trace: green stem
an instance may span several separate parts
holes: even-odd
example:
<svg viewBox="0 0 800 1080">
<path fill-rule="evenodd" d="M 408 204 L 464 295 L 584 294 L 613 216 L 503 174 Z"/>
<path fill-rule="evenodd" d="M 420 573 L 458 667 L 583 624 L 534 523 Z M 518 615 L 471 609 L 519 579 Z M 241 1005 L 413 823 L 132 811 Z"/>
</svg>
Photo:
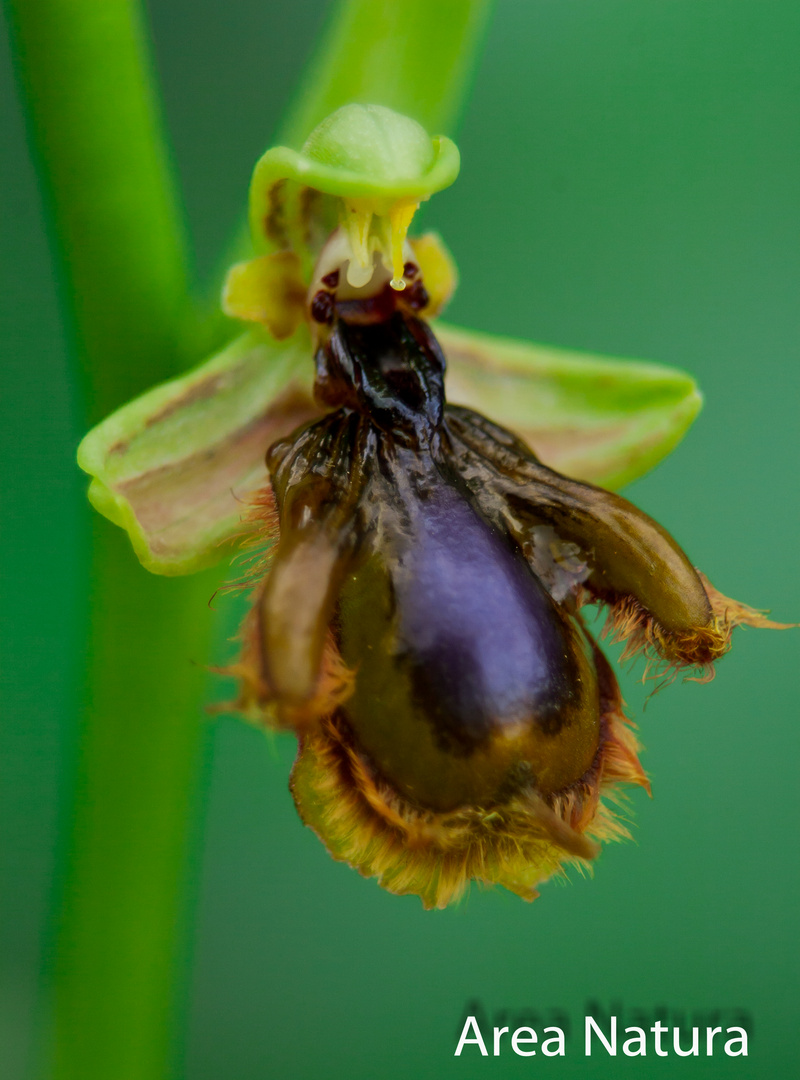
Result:
<svg viewBox="0 0 800 1080">
<path fill-rule="evenodd" d="M 278 142 L 299 147 L 320 120 L 346 103 L 380 104 L 415 118 L 431 135 L 451 133 L 463 108 L 469 81 L 494 0 L 343 0 L 330 21 L 303 80 L 302 88 L 279 133 Z"/>
<path fill-rule="evenodd" d="M 206 602 L 214 587 L 208 576 L 188 581 L 151 578 L 136 566 L 126 543 L 106 522 L 93 523 L 87 685 L 82 707 L 69 854 L 57 946 L 53 1069 L 60 1080 L 160 1080 L 173 1072 L 175 1053 L 174 1017 L 180 984 L 186 859 L 201 728 L 200 709 L 209 626 Z M 83 374 L 90 420 L 179 368 L 187 340 L 186 258 L 138 10 L 134 0 L 8 0 L 20 70 L 61 262 L 67 312 Z M 462 99 L 489 0 L 347 0 L 336 8 L 320 51 L 282 136 L 299 142 L 322 116 L 349 100 L 376 101 L 411 114 L 431 130 L 447 130 Z"/>
<path fill-rule="evenodd" d="M 187 301 L 187 261 L 178 201 L 172 184 L 139 10 L 134 0 L 7 0 L 20 78 L 25 92 L 34 144 L 39 156 L 53 232 L 62 261 L 63 281 L 78 356 L 84 371 L 89 420 L 100 418 L 130 396 L 173 371 L 177 363 L 176 338 L 179 316 Z"/>
<path fill-rule="evenodd" d="M 105 521 L 95 520 L 92 527 L 86 677 L 80 712 L 76 766 L 54 971 L 53 1074 L 65 1080 L 145 1080 L 169 1073 L 177 962 L 184 944 L 175 933 L 182 922 L 186 848 L 201 733 L 204 672 L 192 663 L 205 661 L 210 620 L 206 603 L 215 586 L 207 578 L 184 581 L 150 579 L 136 563 L 124 538 Z M 39 157 L 74 349 L 82 371 L 87 425 L 145 387 L 172 374 L 179 366 L 177 335 L 187 300 L 183 231 L 168 167 L 139 10 L 130 0 L 10 0 L 9 9 L 34 144 Z"/>
<path fill-rule="evenodd" d="M 87 678 L 72 810 L 73 823 L 55 976 L 54 1076 L 60 1080 L 147 1080 L 171 1076 L 180 1047 L 173 1024 L 185 989 L 187 847 L 191 834 L 203 724 L 202 702 L 208 682 L 205 670 L 212 617 L 207 604 L 217 585 L 213 574 L 175 580 L 148 575 L 136 562 L 125 536 L 104 520 L 93 520 L 91 611 L 87 653 Z"/>
</svg>

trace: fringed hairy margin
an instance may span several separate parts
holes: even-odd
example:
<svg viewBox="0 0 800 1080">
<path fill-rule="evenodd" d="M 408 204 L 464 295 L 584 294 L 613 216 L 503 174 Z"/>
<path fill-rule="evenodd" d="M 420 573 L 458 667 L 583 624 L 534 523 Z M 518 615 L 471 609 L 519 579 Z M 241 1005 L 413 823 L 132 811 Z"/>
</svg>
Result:
<svg viewBox="0 0 800 1080">
<path fill-rule="evenodd" d="M 354 674 L 346 667 L 330 634 L 326 643 L 319 680 L 314 696 L 300 708 L 278 710 L 264 669 L 263 652 L 262 598 L 279 535 L 279 520 L 271 485 L 267 485 L 255 493 L 242 520 L 251 526 L 243 532 L 242 552 L 245 571 L 241 578 L 222 587 L 224 591 L 252 589 L 252 604 L 237 636 L 242 645 L 240 658 L 236 663 L 217 669 L 219 673 L 239 680 L 239 695 L 230 707 L 261 727 L 301 731 L 320 716 L 331 712 L 352 693 Z"/>
<path fill-rule="evenodd" d="M 316 723 L 320 717 L 330 714 L 352 694 L 355 674 L 343 661 L 330 631 L 324 649 L 319 679 L 313 696 L 301 705 L 293 707 L 278 707 L 265 671 L 262 646 L 263 634 L 261 597 L 265 586 L 265 578 L 254 592 L 254 603 L 241 628 L 242 653 L 239 661 L 225 670 L 225 674 L 237 677 L 240 681 L 239 695 L 234 708 L 252 722 L 267 728 L 291 731 L 299 735 Z"/>
<path fill-rule="evenodd" d="M 616 786 L 622 782 L 650 788 L 637 756 L 638 742 L 623 712 L 616 680 L 605 696 L 601 743 L 593 765 L 579 783 L 547 800 L 529 790 L 523 791 L 502 805 L 487 808 L 467 807 L 445 814 L 423 810 L 401 797 L 375 773 L 357 750 L 344 725 L 334 713 L 302 735 L 290 785 L 300 816 L 317 834 L 334 857 L 351 865 L 366 877 L 377 877 L 380 885 L 393 893 L 419 895 L 425 908 L 443 908 L 462 897 L 473 879 L 485 885 L 499 884 L 531 902 L 538 894 L 535 886 L 571 865 L 584 869 L 599 850 L 598 842 L 629 837 L 627 827 L 602 797 L 618 803 L 623 800 Z"/>
<path fill-rule="evenodd" d="M 271 484 L 267 482 L 263 487 L 253 493 L 247 501 L 241 519 L 243 527 L 239 535 L 240 543 L 239 552 L 234 561 L 244 566 L 244 571 L 239 579 L 225 584 L 221 590 L 226 592 L 255 587 L 257 593 L 268 573 L 280 533 L 279 516 Z"/>
<path fill-rule="evenodd" d="M 242 652 L 236 663 L 212 668 L 217 674 L 239 680 L 239 691 L 236 699 L 213 707 L 213 712 L 230 711 L 238 712 L 252 722 L 274 726 L 274 711 L 269 700 L 271 696 L 261 676 L 263 667 L 257 642 L 259 598 L 262 594 L 279 534 L 279 517 L 270 482 L 253 493 L 247 502 L 241 519 L 243 528 L 240 534 L 240 549 L 234 561 L 244 565 L 243 573 L 236 579 L 226 582 L 218 588 L 208 603 L 212 604 L 217 595 L 251 590 L 253 602 L 235 640 L 242 641 Z"/>
<path fill-rule="evenodd" d="M 730 650 L 733 629 L 741 625 L 775 629 L 790 628 L 797 624 L 783 624 L 769 620 L 766 613 L 743 604 L 720 593 L 701 572 L 697 571 L 711 606 L 711 618 L 708 624 L 681 631 L 669 631 L 659 624 L 635 597 L 624 596 L 609 604 L 608 614 L 602 637 L 614 644 L 625 643 L 620 659 L 624 661 L 643 653 L 647 661 L 642 680 L 657 679 L 660 686 L 673 681 L 681 669 L 694 668 L 697 674 L 685 677 L 700 682 L 710 682 L 715 676 L 714 664 Z"/>
</svg>

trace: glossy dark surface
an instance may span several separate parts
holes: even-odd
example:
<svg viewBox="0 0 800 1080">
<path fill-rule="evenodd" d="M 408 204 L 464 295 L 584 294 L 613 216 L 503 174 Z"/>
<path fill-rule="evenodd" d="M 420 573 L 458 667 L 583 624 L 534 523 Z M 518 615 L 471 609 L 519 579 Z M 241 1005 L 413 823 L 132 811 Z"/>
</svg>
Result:
<svg viewBox="0 0 800 1080">
<path fill-rule="evenodd" d="M 493 532 L 458 493 L 444 485 L 418 504 L 415 543 L 408 553 L 408 565 L 399 567 L 394 576 L 399 617 L 397 650 L 407 658 L 415 701 L 435 703 L 439 730 L 455 745 L 469 746 L 485 739 L 494 729 L 534 718 L 539 729 L 549 733 L 561 727 L 563 706 L 570 700 L 575 665 L 564 662 L 569 646 L 564 626 L 550 597 L 506 539 Z"/>
<path fill-rule="evenodd" d="M 557 792 L 581 777 L 591 765 L 598 746 L 600 721 L 596 675 L 580 623 L 553 599 L 499 515 L 487 519 L 456 467 L 446 432 L 442 352 L 429 328 L 385 294 L 358 309 L 351 303 L 339 311 L 330 331 L 325 331 L 317 354 L 317 396 L 336 411 L 271 450 L 269 463 L 281 516 L 281 542 L 265 595 L 265 663 L 268 679 L 282 701 L 294 706 L 312 694 L 329 626 L 346 664 L 355 674 L 354 691 L 341 709 L 359 751 L 398 793 L 428 808 L 447 811 L 462 805 L 493 805 L 529 784 L 544 793 Z"/>
<path fill-rule="evenodd" d="M 355 691 L 342 708 L 359 746 L 400 793 L 436 810 L 449 810 L 466 803 L 491 806 L 528 783 L 545 792 L 559 790 L 582 775 L 591 764 L 600 731 L 596 678 L 577 625 L 560 611 L 509 539 L 494 531 L 456 490 L 439 478 L 438 484 L 407 497 L 402 511 L 391 511 L 405 521 L 390 547 L 376 546 L 344 583 L 340 596 L 336 633 L 345 662 L 357 671 Z"/>
</svg>

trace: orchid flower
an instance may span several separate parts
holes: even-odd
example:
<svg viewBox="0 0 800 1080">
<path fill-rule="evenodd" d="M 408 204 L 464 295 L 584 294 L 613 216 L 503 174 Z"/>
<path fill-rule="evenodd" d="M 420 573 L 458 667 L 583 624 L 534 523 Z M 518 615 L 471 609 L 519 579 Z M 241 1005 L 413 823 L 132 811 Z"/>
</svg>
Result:
<svg viewBox="0 0 800 1080">
<path fill-rule="evenodd" d="M 609 632 L 667 672 L 690 669 L 708 679 L 738 623 L 774 627 L 762 614 L 719 594 L 660 525 L 606 489 L 641 473 L 676 444 L 700 408 L 700 395 L 689 375 L 662 366 L 578 355 L 480 335 L 438 321 L 458 279 L 452 258 L 438 234 L 409 235 L 417 206 L 456 179 L 460 157 L 453 142 L 384 107 L 351 104 L 337 110 L 312 131 L 301 151 L 272 147 L 255 166 L 250 193 L 250 224 L 256 255 L 230 268 L 221 300 L 225 313 L 250 327 L 197 370 L 124 406 L 84 438 L 79 454 L 96 508 L 127 530 L 143 565 L 159 574 L 187 573 L 217 561 L 245 539 L 260 550 L 241 660 L 231 669 L 241 678 L 240 709 L 258 723 L 295 732 L 300 746 L 290 785 L 300 814 L 334 854 L 396 893 L 417 893 L 428 907 L 448 905 L 474 880 L 500 884 L 531 900 L 537 884 L 569 863 L 592 860 L 601 841 L 627 833 L 607 801 L 621 783 L 649 788 L 613 670 L 592 638 L 581 612 L 587 602 L 607 606 Z"/>
</svg>

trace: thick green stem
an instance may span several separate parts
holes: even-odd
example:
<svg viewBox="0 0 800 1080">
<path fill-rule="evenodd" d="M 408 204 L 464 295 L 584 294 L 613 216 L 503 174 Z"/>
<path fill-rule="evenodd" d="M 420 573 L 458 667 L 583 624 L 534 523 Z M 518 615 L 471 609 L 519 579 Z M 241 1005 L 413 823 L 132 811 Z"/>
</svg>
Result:
<svg viewBox="0 0 800 1080">
<path fill-rule="evenodd" d="M 203 671 L 210 620 L 206 602 L 215 587 L 207 578 L 184 581 L 150 579 L 137 564 L 125 540 L 107 522 L 97 520 L 91 531 L 92 573 L 87 588 L 89 634 L 86 673 L 78 725 L 76 772 L 66 846 L 67 859 L 57 931 L 54 983 L 53 1062 L 55 1076 L 69 1080 L 145 1080 L 169 1073 L 177 960 L 184 946 L 175 933 L 182 922 L 185 854 L 202 722 Z M 9 10 L 34 145 L 39 158 L 76 357 L 82 370 L 87 425 L 151 383 L 172 374 L 178 367 L 177 338 L 186 301 L 186 259 L 181 225 L 160 128 L 139 10 L 130 0 L 11 0 Z"/>
<path fill-rule="evenodd" d="M 74 793 L 72 837 L 56 969 L 54 1076 L 61 1080 L 148 1080 L 172 1075 L 175 1056 L 180 1050 L 173 1023 L 183 990 L 186 923 L 185 878 L 203 721 L 202 698 L 207 686 L 208 639 L 212 616 L 207 604 L 216 584 L 213 574 L 175 580 L 148 575 L 136 562 L 125 536 L 103 519 L 94 521 L 87 683 Z"/>
<path fill-rule="evenodd" d="M 201 726 L 200 708 L 209 623 L 206 601 L 214 586 L 207 577 L 186 581 L 149 578 L 134 562 L 125 540 L 100 520 L 93 526 L 86 692 L 81 709 L 77 771 L 56 960 L 54 1074 L 61 1080 L 160 1080 L 173 1072 L 175 1012 L 182 940 L 183 885 Z M 62 273 L 67 311 L 83 373 L 88 419 L 96 419 L 144 387 L 175 372 L 186 350 L 186 255 L 155 102 L 139 11 L 133 0 L 7 0 Z M 448 129 L 461 100 L 488 8 L 488 0 L 349 0 L 338 7 L 282 136 L 299 142 L 322 116 L 349 100 L 376 101 L 413 115 L 432 131 Z"/>
<path fill-rule="evenodd" d="M 85 375 L 87 411 L 92 422 L 173 369 L 177 363 L 176 336 L 186 299 L 187 262 L 181 220 L 169 170 L 138 5 L 132 0 L 7 0 L 21 81 L 25 92 L 34 144 L 39 157 L 54 238 L 62 258 L 63 281 L 74 338 Z"/>
</svg>

